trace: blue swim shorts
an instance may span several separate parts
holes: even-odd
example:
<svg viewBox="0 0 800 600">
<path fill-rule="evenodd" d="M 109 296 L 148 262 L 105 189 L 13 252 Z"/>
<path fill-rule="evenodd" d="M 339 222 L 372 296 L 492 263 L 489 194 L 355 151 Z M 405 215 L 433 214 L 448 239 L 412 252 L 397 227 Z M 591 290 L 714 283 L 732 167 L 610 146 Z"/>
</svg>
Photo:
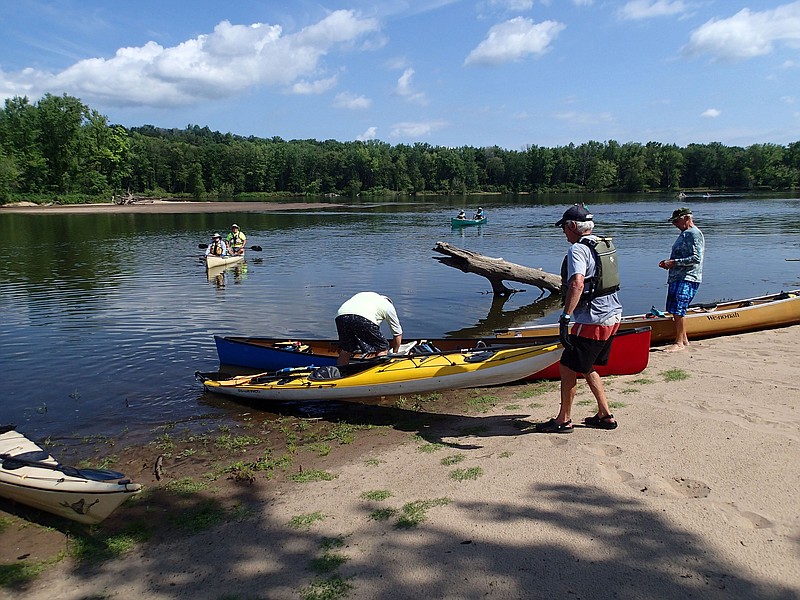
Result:
<svg viewBox="0 0 800 600">
<path fill-rule="evenodd" d="M 685 316 L 689 305 L 694 298 L 700 284 L 697 282 L 692 282 L 681 280 L 669 283 L 666 304 L 666 311 L 677 316 Z"/>
</svg>

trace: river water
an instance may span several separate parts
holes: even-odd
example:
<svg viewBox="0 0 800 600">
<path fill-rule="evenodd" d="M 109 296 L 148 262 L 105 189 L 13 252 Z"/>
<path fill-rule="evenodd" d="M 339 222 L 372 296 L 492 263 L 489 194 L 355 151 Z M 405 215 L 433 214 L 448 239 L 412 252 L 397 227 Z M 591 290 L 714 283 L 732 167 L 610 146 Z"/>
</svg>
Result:
<svg viewBox="0 0 800 600">
<path fill-rule="evenodd" d="M 40 215 L 0 212 L 0 372 L 3 383 L 0 424 L 13 423 L 30 437 L 71 442 L 105 436 L 147 439 L 166 424 L 223 423 L 240 415 L 243 409 L 228 399 L 205 394 L 193 376 L 195 370 L 212 371 L 219 367 L 212 335 L 336 338 L 333 317 L 340 303 L 357 291 L 376 290 L 393 297 L 407 337 L 487 336 L 496 328 L 554 321 L 560 308 L 534 287 L 508 283 L 525 290 L 503 301 L 493 298 L 487 279 L 439 264 L 431 248 L 441 240 L 482 254 L 557 273 L 567 245 L 562 232 L 552 225 L 575 198 L 564 195 L 549 198 L 486 196 L 420 202 L 357 204 L 280 213 Z M 707 254 L 697 302 L 739 298 L 800 287 L 800 262 L 785 259 L 800 258 L 796 221 L 800 213 L 800 198 L 785 195 L 694 197 L 685 198 L 706 238 Z M 626 197 L 610 196 L 591 197 L 598 233 L 613 236 L 618 249 L 626 315 L 664 306 L 665 274 L 656 264 L 666 256 L 679 231 L 666 221 L 679 201 L 669 196 Z M 261 245 L 263 252 L 249 251 L 245 263 L 208 280 L 197 244 L 207 242 L 213 231 L 227 232 L 234 221 L 248 235 L 248 245 Z M 452 229 L 448 221 L 462 206 L 469 212 L 480 203 L 487 210 L 488 224 L 476 228 Z"/>
</svg>

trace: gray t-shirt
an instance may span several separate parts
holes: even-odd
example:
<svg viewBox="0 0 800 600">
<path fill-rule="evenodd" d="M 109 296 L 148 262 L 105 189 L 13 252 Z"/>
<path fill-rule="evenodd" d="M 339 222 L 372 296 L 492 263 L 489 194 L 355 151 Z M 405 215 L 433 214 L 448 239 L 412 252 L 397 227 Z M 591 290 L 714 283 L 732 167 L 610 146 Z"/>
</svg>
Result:
<svg viewBox="0 0 800 600">
<path fill-rule="evenodd" d="M 598 297 L 589 302 L 584 299 L 580 301 L 573 314 L 573 322 L 577 323 L 601 325 L 621 315 L 623 310 L 617 292 L 614 293 Z M 586 278 L 593 277 L 596 271 L 596 262 L 592 250 L 583 243 L 573 243 L 567 251 L 567 280 L 569 281 L 576 273 L 581 274 Z M 595 240 L 597 236 L 587 236 Z"/>
</svg>

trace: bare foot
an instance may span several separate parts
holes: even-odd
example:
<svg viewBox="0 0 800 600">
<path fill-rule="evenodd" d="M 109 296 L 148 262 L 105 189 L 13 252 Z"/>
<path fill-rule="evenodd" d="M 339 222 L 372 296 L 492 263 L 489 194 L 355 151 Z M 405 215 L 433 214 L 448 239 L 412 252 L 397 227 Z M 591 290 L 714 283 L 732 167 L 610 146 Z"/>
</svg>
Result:
<svg viewBox="0 0 800 600">
<path fill-rule="evenodd" d="M 682 351 L 688 348 L 688 346 L 687 345 L 683 345 L 673 344 L 664 349 L 664 352 L 669 352 L 669 353 Z"/>
</svg>

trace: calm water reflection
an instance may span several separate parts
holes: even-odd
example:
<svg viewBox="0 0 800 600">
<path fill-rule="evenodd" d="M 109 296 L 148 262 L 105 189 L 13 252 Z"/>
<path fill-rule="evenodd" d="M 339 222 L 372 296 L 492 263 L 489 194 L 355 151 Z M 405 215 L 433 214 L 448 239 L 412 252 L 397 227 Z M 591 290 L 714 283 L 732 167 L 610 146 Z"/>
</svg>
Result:
<svg viewBox="0 0 800 600">
<path fill-rule="evenodd" d="M 194 371 L 217 369 L 213 334 L 265 335 L 280 337 L 336 337 L 333 316 L 340 302 L 356 291 L 371 289 L 392 295 L 408 337 L 480 336 L 500 327 L 554 320 L 558 307 L 533 287 L 504 301 L 493 299 L 487 280 L 443 265 L 432 259 L 434 243 L 442 241 L 519 264 L 557 272 L 567 245 L 560 231 L 552 226 L 572 198 L 560 196 L 542 201 L 496 197 L 385 205 L 364 204 L 294 213 L 260 213 L 145 215 L 33 215 L 0 213 L 0 315 L 0 367 L 4 384 L 0 423 L 15 423 L 30 436 L 77 439 L 98 434 L 150 436 L 154 427 L 163 423 L 232 418 L 242 407 L 204 395 L 193 378 Z M 794 225 L 800 204 L 797 198 L 687 198 L 707 239 L 705 278 L 696 301 L 741 297 L 800 287 L 799 263 L 784 260 L 800 257 L 800 246 Z M 657 267 L 679 232 L 665 221 L 678 201 L 665 196 L 624 201 L 610 196 L 592 200 L 599 232 L 614 237 L 619 251 L 623 285 L 622 297 L 627 314 L 663 306 L 665 273 Z M 225 231 L 236 221 L 248 235 L 248 243 L 263 246 L 263 252 L 250 252 L 244 264 L 208 278 L 199 260 L 198 245 L 214 231 Z M 480 203 L 488 212 L 487 226 L 451 230 L 449 220 L 458 208 L 474 209 Z"/>
</svg>

